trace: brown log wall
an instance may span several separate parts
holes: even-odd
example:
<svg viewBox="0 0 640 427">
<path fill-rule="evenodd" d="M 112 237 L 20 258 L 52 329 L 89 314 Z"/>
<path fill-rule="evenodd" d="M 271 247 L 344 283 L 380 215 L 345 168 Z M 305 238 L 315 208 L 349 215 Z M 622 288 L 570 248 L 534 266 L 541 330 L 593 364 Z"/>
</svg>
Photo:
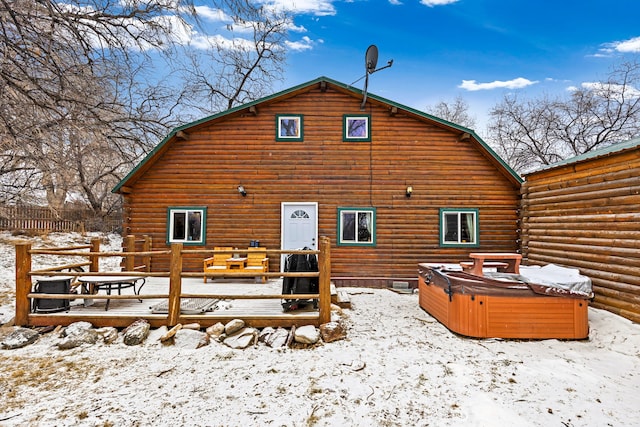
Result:
<svg viewBox="0 0 640 427">
<path fill-rule="evenodd" d="M 593 280 L 595 298 L 591 305 L 611 311 L 640 323 L 640 149 L 636 149 L 531 174 L 527 176 L 522 188 L 522 252 L 529 264 L 541 264 L 552 263 L 576 268 Z"/>
<path fill-rule="evenodd" d="M 247 247 L 250 240 L 260 240 L 261 247 L 280 248 L 281 224 L 281 202 L 318 202 L 319 234 L 328 236 L 332 241 L 332 276 L 415 278 L 418 262 L 456 262 L 466 258 L 470 251 L 515 251 L 517 247 L 517 209 L 519 201 L 519 184 L 511 182 L 478 149 L 478 141 L 458 141 L 460 133 L 416 118 L 408 113 L 391 114 L 387 105 L 371 103 L 364 112 L 360 110 L 360 100 L 330 88 L 325 92 L 315 89 L 288 99 L 258 105 L 257 115 L 240 112 L 217 122 L 213 121 L 188 129 L 188 139 L 175 139 L 157 162 L 134 183 L 125 198 L 125 233 L 151 235 L 155 249 L 166 248 L 167 206 L 207 206 L 207 247 L 220 246 Z M 479 208 L 481 248 L 439 248 L 439 208 Z M 376 207 L 376 247 L 336 246 L 337 207 Z M 370 114 L 372 142 L 342 142 L 342 114 Z M 277 114 L 304 114 L 304 142 L 275 142 L 275 123 Z M 202 269 L 201 259 L 184 259 L 185 270 L 197 271 Z M 239 195 L 236 188 L 241 184 L 247 189 L 247 197 Z M 154 260 L 154 269 L 168 269 L 160 260 Z M 405 197 L 405 187 L 413 186 L 413 197 Z M 270 270 L 279 270 L 278 260 L 272 260 Z"/>
</svg>

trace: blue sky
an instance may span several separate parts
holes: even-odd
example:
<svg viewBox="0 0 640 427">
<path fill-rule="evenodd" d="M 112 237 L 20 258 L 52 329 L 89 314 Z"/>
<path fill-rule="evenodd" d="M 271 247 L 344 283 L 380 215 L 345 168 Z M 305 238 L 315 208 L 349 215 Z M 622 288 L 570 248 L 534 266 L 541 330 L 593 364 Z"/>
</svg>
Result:
<svg viewBox="0 0 640 427">
<path fill-rule="evenodd" d="M 640 59 L 640 0 L 583 1 L 571 0 L 545 0 L 535 1 L 513 0 L 361 0 L 342 1 L 320 0 L 263 0 L 268 4 L 288 8 L 294 15 L 295 30 L 290 32 L 290 48 L 284 81 L 274 89 L 281 90 L 323 76 L 349 84 L 364 76 L 364 56 L 368 45 L 375 44 L 379 50 L 378 66 L 384 65 L 392 58 L 394 66 L 369 76 L 369 92 L 420 110 L 441 101 L 452 101 L 457 95 L 466 100 L 477 122 L 476 131 L 482 135 L 488 118 L 487 113 L 507 93 L 515 91 L 527 97 L 563 95 L 569 88 L 606 78 L 612 66 L 625 60 Z M 362 90 L 364 80 L 353 85 Z"/>
</svg>

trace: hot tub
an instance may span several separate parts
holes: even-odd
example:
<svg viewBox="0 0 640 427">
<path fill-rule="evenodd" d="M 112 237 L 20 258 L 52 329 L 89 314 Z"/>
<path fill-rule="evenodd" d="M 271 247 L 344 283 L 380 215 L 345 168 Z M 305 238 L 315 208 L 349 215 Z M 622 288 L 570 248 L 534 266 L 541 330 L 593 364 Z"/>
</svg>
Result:
<svg viewBox="0 0 640 427">
<path fill-rule="evenodd" d="M 478 276 L 430 264 L 419 264 L 419 304 L 423 309 L 453 332 L 466 336 L 482 338 L 543 339 L 588 339 L 588 300 L 593 296 L 590 292 L 590 280 L 587 292 L 584 283 L 576 290 L 567 287 L 536 283 L 526 278 L 524 271 L 521 275 L 500 275 L 496 277 Z"/>
</svg>

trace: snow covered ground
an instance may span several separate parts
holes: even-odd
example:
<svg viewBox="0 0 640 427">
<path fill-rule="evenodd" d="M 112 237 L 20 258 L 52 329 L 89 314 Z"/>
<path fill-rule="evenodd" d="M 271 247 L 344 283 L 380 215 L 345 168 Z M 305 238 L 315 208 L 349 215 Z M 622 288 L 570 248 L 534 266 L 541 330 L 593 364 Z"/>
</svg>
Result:
<svg viewBox="0 0 640 427">
<path fill-rule="evenodd" d="M 244 350 L 233 350 L 217 342 L 193 351 L 160 345 L 156 330 L 142 346 L 129 347 L 119 342 L 109 345 L 100 344 L 63 351 L 54 346 L 59 338 L 49 333 L 32 345 L 16 350 L 0 350 L 0 426 L 157 426 L 161 425 L 216 426 L 636 426 L 640 425 L 640 326 L 606 311 L 589 309 L 590 338 L 584 341 L 472 339 L 457 337 L 419 308 L 417 295 L 397 294 L 387 290 L 349 289 L 353 307 L 342 312 L 349 327 L 347 339 L 306 349 L 274 349 L 261 345 Z M 0 323 L 13 318 L 14 259 L 13 236 L 0 232 Z M 67 245 L 82 238 L 78 235 L 54 234 L 34 239 L 36 248 L 44 244 Z M 120 241 L 117 236 L 105 236 L 103 250 L 120 250 Z"/>
</svg>

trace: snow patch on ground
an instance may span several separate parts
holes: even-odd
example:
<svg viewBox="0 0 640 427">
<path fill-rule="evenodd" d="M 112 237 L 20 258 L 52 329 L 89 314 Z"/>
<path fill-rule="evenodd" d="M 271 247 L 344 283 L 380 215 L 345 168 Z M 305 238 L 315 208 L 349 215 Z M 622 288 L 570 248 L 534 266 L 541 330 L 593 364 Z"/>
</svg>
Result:
<svg viewBox="0 0 640 427">
<path fill-rule="evenodd" d="M 101 344 L 64 351 L 56 349 L 57 336 L 46 334 L 33 345 L 17 350 L 0 350 L 0 426 L 107 426 L 183 425 L 198 426 L 435 426 L 640 426 L 640 408 L 636 402 L 640 383 L 640 326 L 606 311 L 589 309 L 590 338 L 585 341 L 470 339 L 454 335 L 420 308 L 416 294 L 399 294 L 381 289 L 349 289 L 353 308 L 345 311 L 349 328 L 347 339 L 302 350 L 272 349 L 261 345 L 243 350 L 233 350 L 216 342 L 195 351 L 160 345 L 156 332 L 142 346 L 126 347 L 121 339 L 110 345 Z M 14 264 L 13 236 L 0 232 L 0 320 L 13 318 Z M 74 244 L 87 238 L 79 235 L 52 234 L 34 239 L 34 246 Z M 120 250 L 121 241 L 118 236 L 104 236 L 103 251 Z"/>
</svg>

